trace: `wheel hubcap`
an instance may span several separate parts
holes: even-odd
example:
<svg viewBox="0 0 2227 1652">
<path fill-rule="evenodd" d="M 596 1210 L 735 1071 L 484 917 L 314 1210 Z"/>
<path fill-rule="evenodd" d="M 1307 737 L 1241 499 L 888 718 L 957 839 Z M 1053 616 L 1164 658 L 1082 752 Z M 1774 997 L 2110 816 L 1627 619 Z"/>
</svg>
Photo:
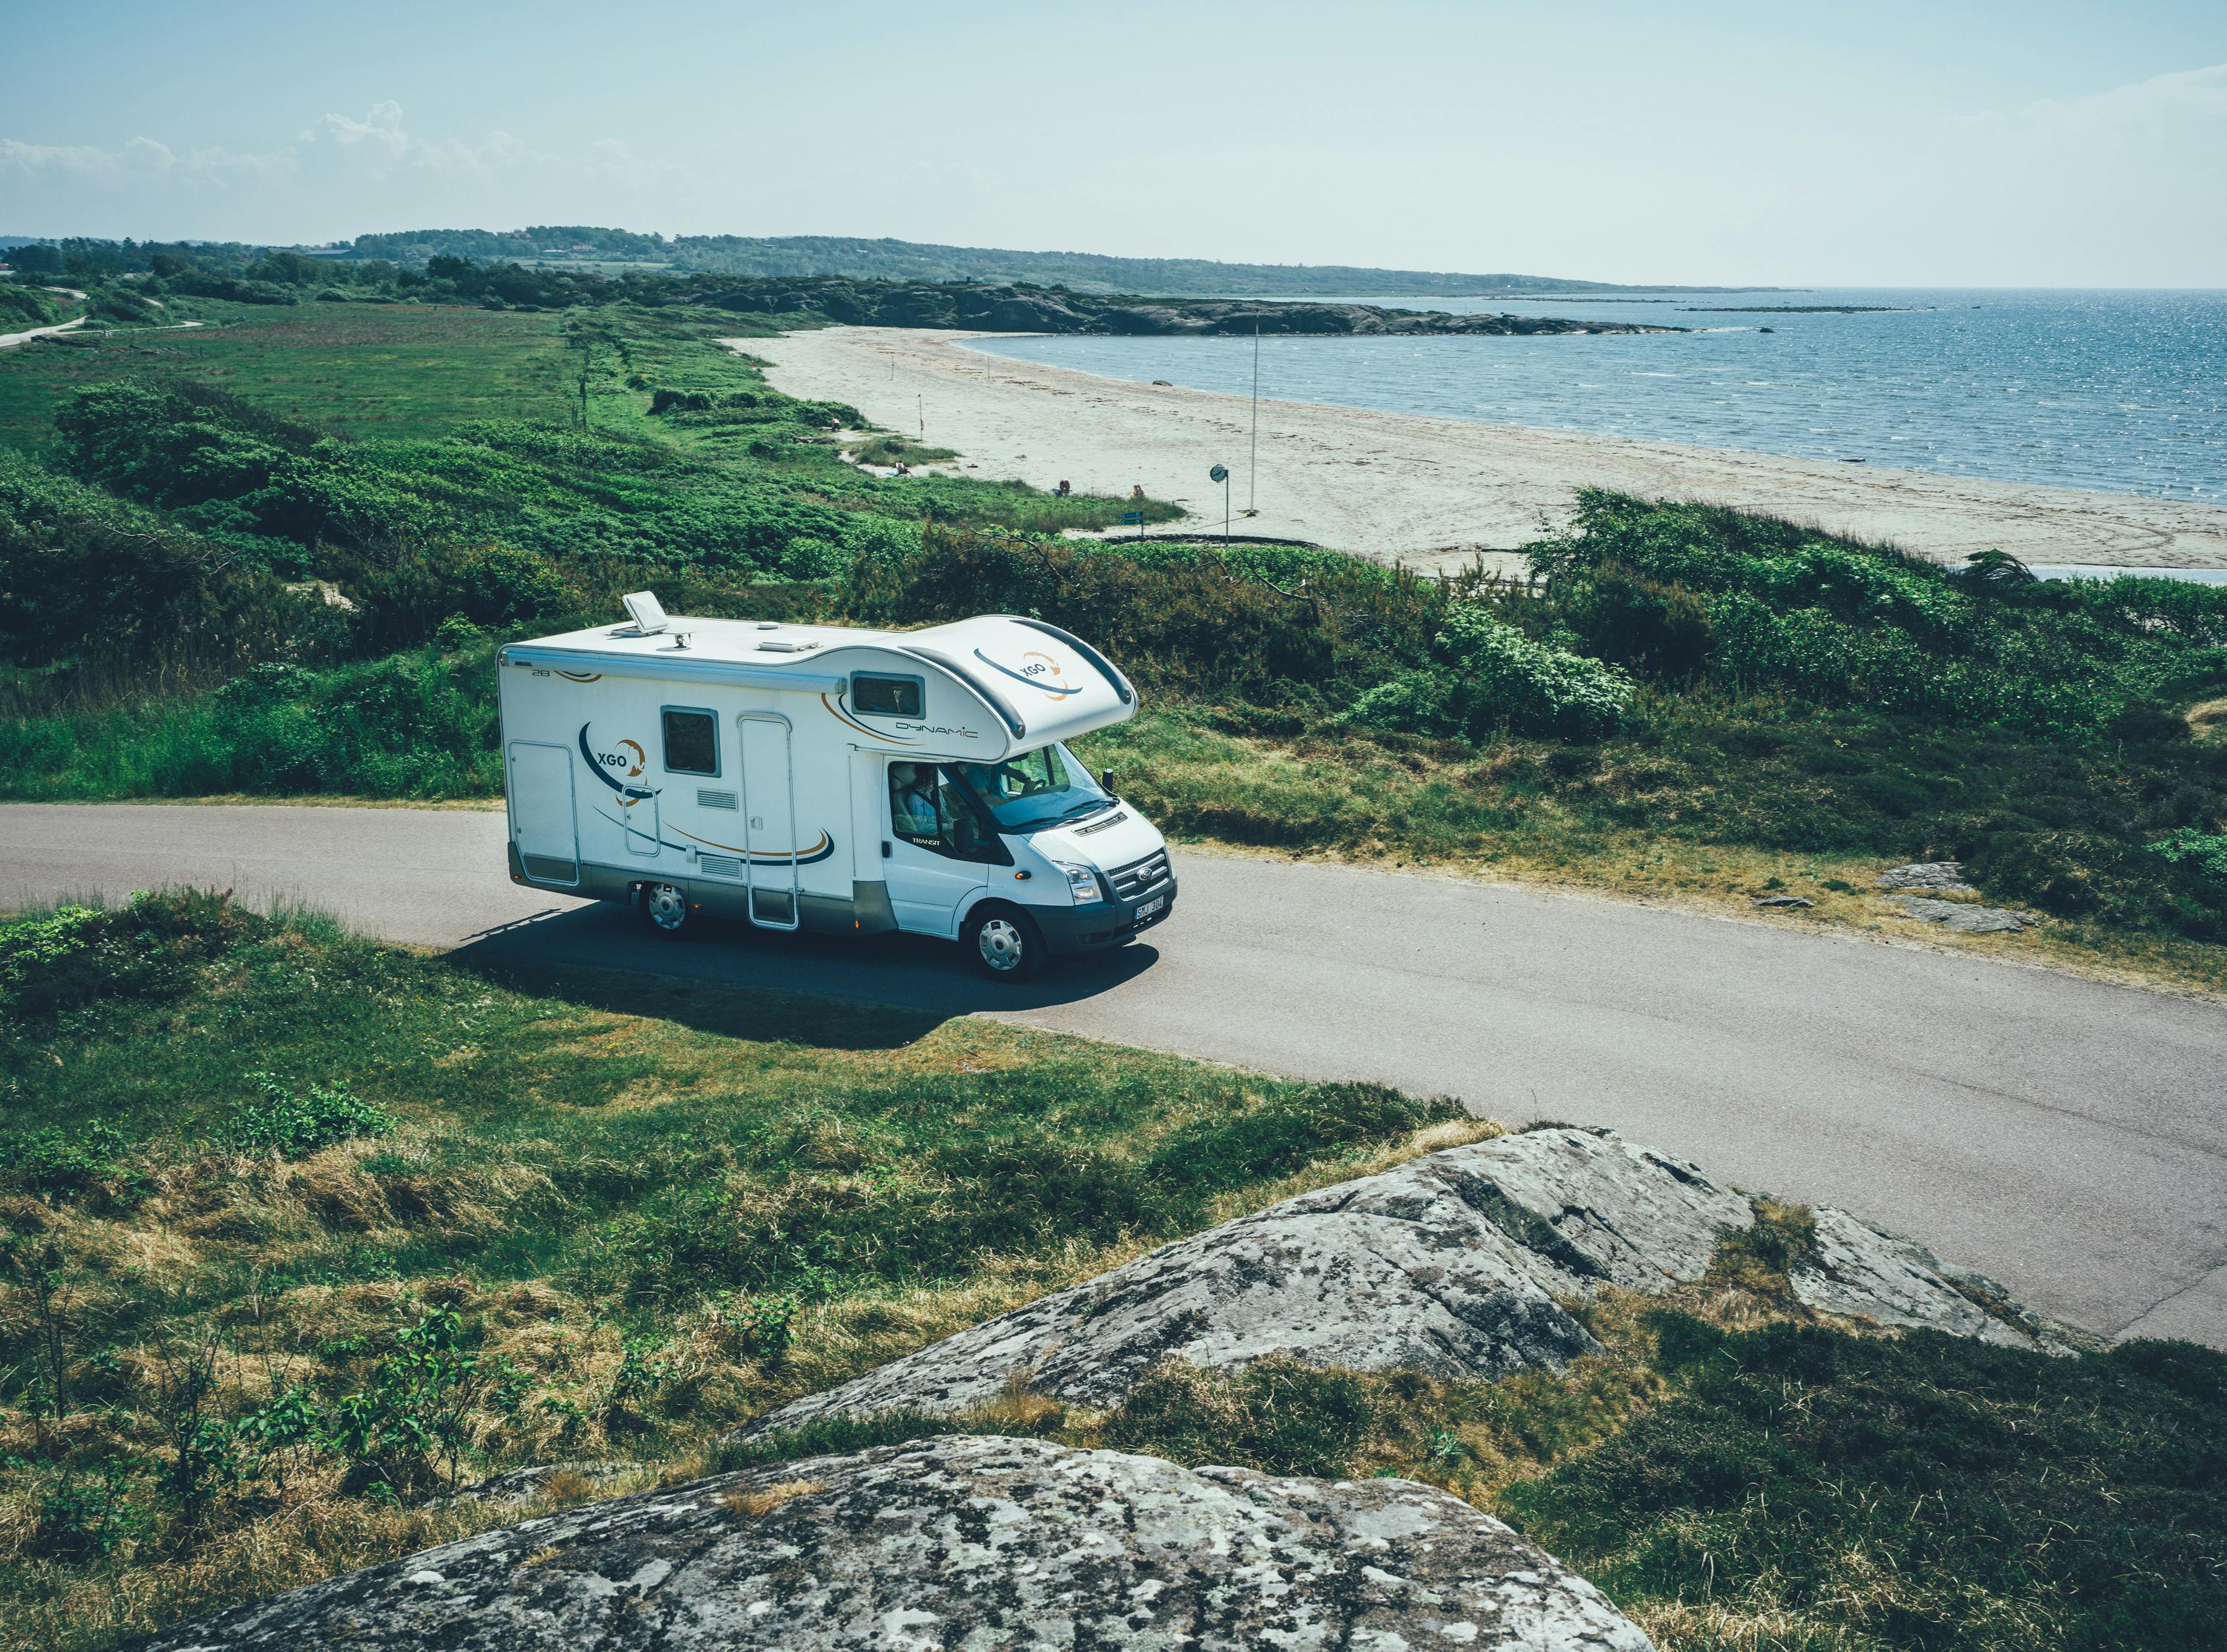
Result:
<svg viewBox="0 0 2227 1652">
<path fill-rule="evenodd" d="M 1000 973 L 1009 973 L 1018 968 L 1022 961 L 1024 945 L 1023 936 L 1016 925 L 1001 917 L 992 917 L 982 924 L 978 933 L 978 943 L 982 958 L 989 967 Z"/>
<path fill-rule="evenodd" d="M 681 893 L 676 887 L 667 884 L 652 886 L 644 891 L 645 907 L 651 922 L 659 928 L 669 931 L 680 928 L 686 920 L 686 909 Z"/>
</svg>

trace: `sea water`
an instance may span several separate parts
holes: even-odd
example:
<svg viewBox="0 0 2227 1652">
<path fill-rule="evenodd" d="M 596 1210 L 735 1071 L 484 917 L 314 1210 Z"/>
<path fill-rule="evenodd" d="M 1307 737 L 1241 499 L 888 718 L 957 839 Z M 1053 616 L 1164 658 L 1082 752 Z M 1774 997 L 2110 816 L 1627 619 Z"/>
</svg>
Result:
<svg viewBox="0 0 2227 1652">
<path fill-rule="evenodd" d="M 1665 292 L 1467 299 L 1375 297 L 1359 302 L 1462 313 L 1492 311 L 1687 328 L 1678 334 L 1261 339 L 1259 391 L 1267 398 L 1590 432 L 1846 462 L 1903 467 L 2007 481 L 2227 504 L 2227 291 L 1838 290 L 1704 294 Z M 1253 339 L 1055 335 L 979 340 L 976 347 L 999 354 L 1117 378 L 1245 394 L 1254 386 Z M 1803 313 L 1802 306 L 1854 306 L 1848 313 Z"/>
</svg>

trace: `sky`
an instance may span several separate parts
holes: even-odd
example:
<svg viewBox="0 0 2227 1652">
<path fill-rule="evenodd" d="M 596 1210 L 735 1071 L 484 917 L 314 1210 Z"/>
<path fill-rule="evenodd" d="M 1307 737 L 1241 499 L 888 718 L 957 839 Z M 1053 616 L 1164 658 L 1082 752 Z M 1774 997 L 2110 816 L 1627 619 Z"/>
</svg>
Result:
<svg viewBox="0 0 2227 1652">
<path fill-rule="evenodd" d="M 606 3 L 316 5 L 82 0 L 14 11 L 0 31 L 0 233 L 322 242 L 369 231 L 585 222 L 672 233 L 844 234 L 1020 248 L 1565 276 L 1639 284 L 2174 287 L 2227 285 L 2227 3 L 1883 1 L 1870 4 L 904 4 Z"/>
</svg>

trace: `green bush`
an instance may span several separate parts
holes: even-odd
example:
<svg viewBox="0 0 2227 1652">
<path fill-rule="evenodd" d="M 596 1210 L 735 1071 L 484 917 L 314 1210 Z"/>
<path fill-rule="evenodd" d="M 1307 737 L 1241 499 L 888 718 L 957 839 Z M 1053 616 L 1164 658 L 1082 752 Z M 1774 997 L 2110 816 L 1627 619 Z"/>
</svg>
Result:
<svg viewBox="0 0 2227 1652">
<path fill-rule="evenodd" d="M 125 1179 L 121 1162 L 130 1145 L 120 1132 L 105 1122 L 95 1119 L 73 1128 L 49 1126 L 0 1139 L 0 1172 L 13 1187 L 58 1202 L 105 1185 L 113 1188 Z"/>
<path fill-rule="evenodd" d="M 54 324 L 62 319 L 63 312 L 53 296 L 29 286 L 10 282 L 0 282 L 0 332 L 21 331 Z"/>
<path fill-rule="evenodd" d="M 2163 858 L 2169 865 L 2186 866 L 2227 891 L 2227 833 L 2206 833 L 2192 827 L 2184 827 L 2169 835 L 2166 839 L 2147 845 L 2148 852 Z"/>
<path fill-rule="evenodd" d="M 1708 676 L 1723 687 L 1789 693 L 1815 706 L 1854 705 L 2025 729 L 2058 738 L 2110 730 L 2130 740 L 2175 737 L 2160 707 L 2186 679 L 2222 671 L 2218 647 L 2227 636 L 2227 590 L 2168 581 L 2056 582 L 1997 577 L 2000 565 L 1985 562 L 1962 574 L 1888 548 L 1862 545 L 1764 516 L 1586 490 L 1568 531 L 1526 547 L 1552 608 L 1611 655 L 1653 666 L 1657 656 L 1688 668 L 1705 625 Z M 1673 609 L 1683 616 L 1675 646 L 1668 635 Z"/>
<path fill-rule="evenodd" d="M 67 907 L 50 915 L 0 926 L 0 1005 L 26 1021 L 73 1011 L 110 998 L 163 999 L 175 997 L 193 985 L 199 966 L 220 955 L 262 922 L 234 907 L 228 894 L 175 890 L 136 894 L 124 908 L 111 912 Z"/>
<path fill-rule="evenodd" d="M 1561 594 L 1560 616 L 1591 654 L 1660 680 L 1678 683 L 1690 681 L 1707 667 L 1714 645 L 1707 609 L 1701 598 L 1683 585 L 1651 580 L 1619 564 L 1607 563 L 1591 569 L 1583 581 L 1574 582 Z"/>
<path fill-rule="evenodd" d="M 269 1073 L 249 1074 L 260 1094 L 238 1103 L 222 1133 L 226 1144 L 235 1151 L 292 1159 L 303 1158 L 341 1141 L 363 1138 L 378 1139 L 392 1132 L 398 1122 L 388 1110 L 352 1095 L 344 1081 L 329 1087 L 314 1085 L 301 1094 L 292 1091 Z"/>
<path fill-rule="evenodd" d="M 1481 739 L 1496 730 L 1578 740 L 1598 740 L 1618 727 L 1635 689 L 1631 679 L 1615 666 L 1531 638 L 1482 608 L 1464 604 L 1452 609 L 1438 641 L 1439 658 L 1430 667 L 1404 674 L 1362 696 L 1348 716 L 1356 726 L 1395 731 Z"/>
</svg>

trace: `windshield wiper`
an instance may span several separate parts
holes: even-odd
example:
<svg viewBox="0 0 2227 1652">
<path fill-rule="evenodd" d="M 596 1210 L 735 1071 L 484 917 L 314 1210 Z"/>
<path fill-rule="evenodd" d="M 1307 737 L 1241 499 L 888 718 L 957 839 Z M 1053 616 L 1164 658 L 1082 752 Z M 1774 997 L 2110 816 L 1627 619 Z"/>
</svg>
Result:
<svg viewBox="0 0 2227 1652">
<path fill-rule="evenodd" d="M 1043 824 L 1047 826 L 1058 826 L 1082 818 L 1115 806 L 1115 800 L 1109 798 L 1099 798 L 1064 812 Z"/>
</svg>

